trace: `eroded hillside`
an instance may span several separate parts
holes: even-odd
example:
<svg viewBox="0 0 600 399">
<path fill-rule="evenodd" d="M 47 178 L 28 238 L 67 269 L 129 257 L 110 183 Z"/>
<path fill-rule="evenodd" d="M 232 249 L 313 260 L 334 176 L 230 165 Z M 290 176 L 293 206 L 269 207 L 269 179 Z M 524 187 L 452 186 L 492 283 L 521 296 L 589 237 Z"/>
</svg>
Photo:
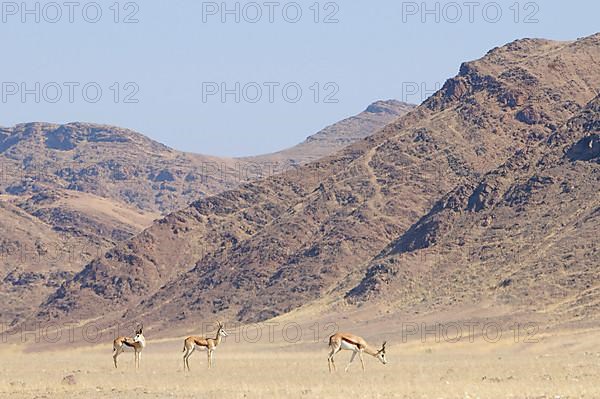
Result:
<svg viewBox="0 0 600 399">
<path fill-rule="evenodd" d="M 232 320 L 249 321 L 262 320 L 323 298 L 342 298 L 362 276 L 378 275 L 369 261 L 385 250 L 458 186 L 467 194 L 471 185 L 521 154 L 528 160 L 530 150 L 556 136 L 567 121 L 576 116 L 597 93 L 600 82 L 600 35 L 596 35 L 573 42 L 522 39 L 491 51 L 482 59 L 461 65 L 459 75 L 447 81 L 443 88 L 417 109 L 376 134 L 332 156 L 280 176 L 253 183 L 195 203 L 158 221 L 143 233 L 93 261 L 46 300 L 35 317 L 39 319 L 81 319 L 105 315 L 105 319 L 126 316 L 143 318 L 149 323 L 192 323 L 214 313 Z M 423 233 L 418 241 L 399 243 L 413 249 L 435 240 Z M 506 224 L 489 230 L 489 244 L 507 232 Z M 472 207 L 485 209 L 487 196 L 474 197 Z M 541 237 L 531 229 L 531 239 L 537 244 Z M 521 184 L 546 185 L 543 179 Z"/>
</svg>

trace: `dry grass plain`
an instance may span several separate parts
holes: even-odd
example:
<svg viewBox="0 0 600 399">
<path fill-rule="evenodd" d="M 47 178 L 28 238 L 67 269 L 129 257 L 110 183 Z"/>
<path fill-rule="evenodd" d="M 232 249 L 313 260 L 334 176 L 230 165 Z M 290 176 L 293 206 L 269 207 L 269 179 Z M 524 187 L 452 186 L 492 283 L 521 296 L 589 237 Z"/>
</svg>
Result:
<svg viewBox="0 0 600 399">
<path fill-rule="evenodd" d="M 503 341 L 496 343 L 464 343 L 450 344 L 413 342 L 388 344 L 388 365 L 382 365 L 375 358 L 365 357 L 367 371 L 363 375 L 358 358 L 347 374 L 342 371 L 351 353 L 341 352 L 337 358 L 338 373 L 332 376 L 328 373 L 326 360 L 327 348 L 323 343 L 298 345 L 225 343 L 217 350 L 215 368 L 207 370 L 205 353 L 197 351 L 191 358 L 192 371 L 187 376 L 182 370 L 181 339 L 149 343 L 143 354 L 141 371 L 133 370 L 133 352 L 121 355 L 119 370 L 113 369 L 110 344 L 77 350 L 69 349 L 52 352 L 30 352 L 18 347 L 0 347 L 0 397 L 9 398 L 229 398 L 521 398 L 600 398 L 600 348 L 597 330 L 583 334 L 563 334 L 533 345 Z M 73 375 L 73 385 L 65 384 L 63 378 Z"/>
</svg>

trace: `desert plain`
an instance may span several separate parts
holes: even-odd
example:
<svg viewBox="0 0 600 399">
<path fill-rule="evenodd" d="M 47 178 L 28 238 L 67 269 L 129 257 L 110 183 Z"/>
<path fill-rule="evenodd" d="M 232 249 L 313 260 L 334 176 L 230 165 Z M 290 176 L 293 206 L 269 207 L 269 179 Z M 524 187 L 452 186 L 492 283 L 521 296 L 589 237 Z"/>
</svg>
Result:
<svg viewBox="0 0 600 399">
<path fill-rule="evenodd" d="M 374 323 L 369 329 L 379 332 L 368 341 L 378 347 L 383 336 L 388 341 L 387 356 L 389 364 L 383 365 L 374 357 L 364 356 L 366 371 L 362 371 L 358 356 L 347 372 L 343 372 L 351 354 L 345 350 L 336 355 L 337 371 L 330 374 L 327 367 L 327 332 L 313 334 L 308 324 L 300 324 L 304 339 L 283 339 L 282 329 L 274 329 L 271 338 L 264 328 L 262 338 L 255 343 L 256 333 L 232 331 L 215 352 L 215 367 L 207 369 L 206 351 L 198 350 L 190 358 L 191 372 L 184 373 L 182 363 L 182 345 L 184 336 L 149 339 L 143 353 L 139 372 L 134 369 L 134 355 L 131 349 L 120 356 L 118 370 L 112 364 L 112 344 L 109 340 L 95 344 L 76 342 L 71 346 L 62 344 L 41 346 L 38 351 L 35 344 L 3 344 L 0 348 L 0 398 L 336 398 L 600 398 L 600 331 L 594 328 L 564 329 L 560 331 L 538 332 L 532 338 L 522 334 L 518 337 L 506 328 L 500 338 L 486 338 L 479 334 L 455 340 L 456 334 L 442 334 L 416 332 L 405 327 L 401 330 L 386 330 L 384 325 Z M 357 331 L 367 331 L 366 326 L 357 326 Z"/>
</svg>

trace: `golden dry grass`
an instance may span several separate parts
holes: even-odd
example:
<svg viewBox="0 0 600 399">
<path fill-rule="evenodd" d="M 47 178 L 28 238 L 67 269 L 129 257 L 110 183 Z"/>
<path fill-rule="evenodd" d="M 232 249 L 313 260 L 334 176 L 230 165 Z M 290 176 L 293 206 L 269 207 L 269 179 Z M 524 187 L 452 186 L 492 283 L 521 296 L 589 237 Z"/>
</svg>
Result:
<svg viewBox="0 0 600 399">
<path fill-rule="evenodd" d="M 144 352 L 141 371 L 133 371 L 133 353 L 126 353 L 121 356 L 119 370 L 113 369 L 110 344 L 90 349 L 35 353 L 29 353 L 16 349 L 0 349 L 0 397 L 25 398 L 220 398 L 386 398 L 600 398 L 600 353 L 584 351 L 579 348 L 540 344 L 535 347 L 509 343 L 445 345 L 397 344 L 389 349 L 389 365 L 384 366 L 371 357 L 365 358 L 367 370 L 363 375 L 358 358 L 348 374 L 342 371 L 350 353 L 344 351 L 337 357 L 338 373 L 329 376 L 326 360 L 327 349 L 322 344 L 299 347 L 262 344 L 256 345 L 224 343 L 216 354 L 216 368 L 207 371 L 205 353 L 196 351 L 191 359 L 192 372 L 187 375 L 182 371 L 181 342 L 173 340 L 149 345 Z M 62 382 L 67 375 L 74 375 L 75 385 L 67 385 Z"/>
</svg>

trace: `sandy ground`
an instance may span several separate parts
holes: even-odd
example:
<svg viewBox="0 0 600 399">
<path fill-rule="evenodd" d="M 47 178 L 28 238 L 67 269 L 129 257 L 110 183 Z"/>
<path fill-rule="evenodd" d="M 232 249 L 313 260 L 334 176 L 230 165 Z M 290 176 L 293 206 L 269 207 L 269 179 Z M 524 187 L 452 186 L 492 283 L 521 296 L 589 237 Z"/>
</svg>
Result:
<svg viewBox="0 0 600 399">
<path fill-rule="evenodd" d="M 552 344 L 495 343 L 425 344 L 419 343 L 389 344 L 388 354 L 389 364 L 384 366 L 372 357 L 365 357 L 367 372 L 362 373 L 358 357 L 347 374 L 342 371 L 351 354 L 347 352 L 340 353 L 337 358 L 338 372 L 331 376 L 327 369 L 327 348 L 322 342 L 315 345 L 247 344 L 224 343 L 217 350 L 215 368 L 207 370 L 205 353 L 196 351 L 191 359 L 191 373 L 187 374 L 182 370 L 181 341 L 177 340 L 149 343 L 143 354 L 141 371 L 134 372 L 132 351 L 121 355 L 119 370 L 113 368 L 110 343 L 92 348 L 35 353 L 25 352 L 19 347 L 0 347 L 0 397 L 7 398 L 268 398 L 277 397 L 304 398 L 588 398 L 600 398 L 600 351 L 589 351 L 578 345 Z M 63 381 L 69 375 L 72 384 Z M 594 347 L 588 340 L 585 347 Z"/>
</svg>

